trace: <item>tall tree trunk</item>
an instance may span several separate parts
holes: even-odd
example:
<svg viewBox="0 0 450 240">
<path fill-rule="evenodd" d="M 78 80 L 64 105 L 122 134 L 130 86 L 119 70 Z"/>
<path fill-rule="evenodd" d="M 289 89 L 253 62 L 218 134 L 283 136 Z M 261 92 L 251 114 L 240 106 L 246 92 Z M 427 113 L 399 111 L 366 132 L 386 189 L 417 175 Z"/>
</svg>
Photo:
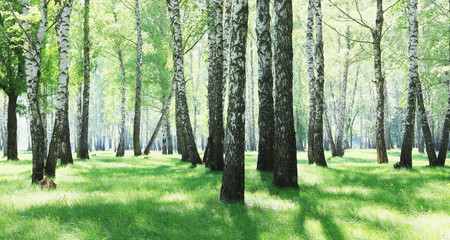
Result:
<svg viewBox="0 0 450 240">
<path fill-rule="evenodd" d="M 385 80 L 382 74 L 382 58 L 381 41 L 383 33 L 382 30 L 384 20 L 383 15 L 383 9 L 382 0 L 377 0 L 376 28 L 372 31 L 374 54 L 374 60 L 375 80 L 377 96 L 376 119 L 376 136 L 377 158 L 377 163 L 387 163 L 388 160 L 385 141 L 384 122 L 384 109 L 385 101 L 384 88 Z"/>
<path fill-rule="evenodd" d="M 84 23 L 83 31 L 84 35 L 83 40 L 83 49 L 84 57 L 83 61 L 84 69 L 84 78 L 82 100 L 82 110 L 80 130 L 79 132 L 80 134 L 78 138 L 77 158 L 84 159 L 89 159 L 89 111 L 90 79 L 90 68 L 91 70 L 90 61 L 90 31 L 89 24 L 90 4 L 90 0 L 84 0 Z"/>
<path fill-rule="evenodd" d="M 418 32 L 417 9 L 418 0 L 409 0 L 408 8 L 409 28 L 409 52 L 410 68 L 409 75 L 410 79 L 409 84 L 408 99 L 407 114 L 405 124 L 402 148 L 400 158 L 400 162 L 394 165 L 395 168 L 399 168 L 403 167 L 410 168 L 412 167 L 412 151 L 414 139 L 414 132 L 416 100 L 416 85 L 415 85 L 419 78 L 418 67 Z"/>
<path fill-rule="evenodd" d="M 7 132 L 7 143 L 8 141 L 7 148 L 7 159 L 10 160 L 19 160 L 18 156 L 17 141 L 18 143 L 17 134 L 17 102 L 18 96 L 14 93 L 9 93 L 8 96 L 8 105 Z"/>
<path fill-rule="evenodd" d="M 324 58 L 323 51 L 322 28 L 322 21 L 321 0 L 315 0 L 315 8 L 316 36 L 315 57 L 316 69 L 317 73 L 315 93 L 316 95 L 315 128 L 314 129 L 314 147 L 315 163 L 318 165 L 327 167 L 327 164 L 325 158 L 323 146 L 323 125 L 324 103 Z"/>
<path fill-rule="evenodd" d="M 442 134 L 440 148 L 436 166 L 444 166 L 446 160 L 448 147 L 449 141 L 450 121 L 450 89 L 449 87 L 448 104 L 447 109 L 442 129 Z"/>
<path fill-rule="evenodd" d="M 428 119 L 423 99 L 423 94 L 421 84 L 419 79 L 416 83 L 417 90 L 416 88 L 417 105 L 420 115 L 420 119 L 422 126 L 422 130 L 424 138 L 425 146 L 430 166 L 435 166 L 437 161 L 437 158 L 436 153 L 434 149 L 432 135 L 429 124 L 428 123 Z"/>
<path fill-rule="evenodd" d="M 60 16 L 56 22 L 56 29 L 59 53 L 59 65 L 60 69 L 58 87 L 57 107 L 52 136 L 49 147 L 45 169 L 45 175 L 48 177 L 55 177 L 55 170 L 57 162 L 57 158 L 61 158 L 61 164 L 66 165 L 73 162 L 70 141 L 70 134 L 68 118 L 68 108 L 69 94 L 68 90 L 69 80 L 69 41 L 70 19 L 73 1 L 69 1 L 59 6 Z M 69 133 L 68 136 L 65 134 Z"/>
<path fill-rule="evenodd" d="M 344 144 L 345 138 L 346 132 L 345 132 L 347 109 L 346 101 L 347 99 L 347 92 L 348 72 L 350 64 L 350 60 L 349 55 L 351 49 L 350 40 L 350 31 L 347 25 L 346 36 L 347 36 L 346 41 L 346 48 L 344 60 L 342 73 L 341 80 L 340 93 L 339 91 L 340 97 L 338 107 L 337 128 L 338 132 L 336 138 L 336 151 L 334 156 L 338 156 L 340 157 L 344 156 L 345 150 L 345 142 Z M 349 114 L 347 117 L 351 117 Z"/>
<path fill-rule="evenodd" d="M 123 53 L 121 49 L 118 50 L 118 55 L 121 73 L 121 103 L 120 107 L 121 113 L 121 117 L 119 127 L 119 143 L 117 148 L 116 157 L 123 157 L 125 152 L 125 126 L 126 116 L 125 118 L 126 111 L 125 106 L 126 108 L 126 74 L 124 64 Z"/>
<path fill-rule="evenodd" d="M 40 80 L 40 62 L 42 42 L 45 36 L 48 12 L 47 4 L 47 0 L 41 0 L 41 16 L 39 26 L 35 36 L 31 39 L 30 23 L 25 20 L 24 25 L 27 30 L 26 34 L 30 37 L 26 46 L 25 56 L 26 68 L 27 91 L 27 95 L 29 103 L 30 120 L 32 141 L 32 183 L 36 183 L 43 179 L 44 171 L 44 160 L 46 156 L 46 145 L 44 137 L 45 133 L 42 118 L 41 120 L 41 115 L 38 96 Z M 23 0 L 23 15 L 28 17 L 30 6 L 30 0 Z"/>
<path fill-rule="evenodd" d="M 316 87 L 316 82 L 314 68 L 314 23 L 315 5 L 314 7 L 315 0 L 308 0 L 308 10 L 306 28 L 306 55 L 307 71 L 307 75 L 309 87 L 309 113 L 308 136 L 308 160 L 309 164 L 315 164 L 314 145 L 314 134 L 316 110 L 316 93 L 315 95 Z"/>
<path fill-rule="evenodd" d="M 275 79 L 275 135 L 275 155 L 273 177 L 273 184 L 279 187 L 298 188 L 297 173 L 297 164 L 295 132 L 293 113 L 293 82 L 293 60 L 292 37 L 293 20 L 292 11 L 292 0 L 275 0 L 274 5 L 275 14 L 274 21 L 274 57 Z"/>
<path fill-rule="evenodd" d="M 333 156 L 337 156 L 337 154 L 335 142 L 333 138 L 332 132 L 331 125 L 328 115 L 328 112 L 326 108 L 324 108 L 324 115 L 325 127 L 329 142 L 329 147 L 331 151 L 332 155 Z"/>
<path fill-rule="evenodd" d="M 188 161 L 192 163 L 192 165 L 201 164 L 202 162 L 197 149 L 190 120 L 186 96 L 186 89 L 184 75 L 183 51 L 180 19 L 179 0 L 168 0 L 169 13 L 173 30 L 173 52 L 174 76 L 174 80 L 176 83 L 176 103 L 176 114 L 178 118 L 184 144 L 184 148 L 182 151 L 182 158 L 184 161 Z"/>
<path fill-rule="evenodd" d="M 258 80 L 259 110 L 258 127 L 259 125 L 259 136 L 258 153 L 257 170 L 264 171 L 273 171 L 274 163 L 275 128 L 274 111 L 273 88 L 272 63 L 272 42 L 270 30 L 270 22 L 271 18 L 270 13 L 270 0 L 257 0 L 256 35 L 257 33 L 258 61 Z"/>
<path fill-rule="evenodd" d="M 244 173 L 245 130 L 245 108 L 246 56 L 246 48 L 248 25 L 248 0 L 233 0 L 233 8 L 231 18 L 230 64 L 229 87 L 228 98 L 229 102 L 227 120 L 226 141 L 225 162 L 220 197 L 221 200 L 230 201 L 244 201 Z"/>
<path fill-rule="evenodd" d="M 8 113 L 7 108 L 8 110 L 8 100 L 5 96 L 4 100 L 3 105 L 4 112 L 3 110 L 3 117 L 5 120 L 1 127 L 2 127 L 4 133 L 3 138 L 3 157 L 7 157 L 8 155 L 8 149 L 7 145 L 8 135 L 8 129 L 7 125 Z"/>
<path fill-rule="evenodd" d="M 135 100 L 135 104 L 133 132 L 133 142 L 134 156 L 138 156 L 142 155 L 140 140 L 141 110 L 141 93 L 142 77 L 141 73 L 142 63 L 142 48 L 143 44 L 142 35 L 142 30 L 140 9 L 139 0 L 135 0 L 135 9 L 134 7 L 135 13 L 136 23 L 137 45 L 137 51 L 136 74 L 136 81 Z"/>
<path fill-rule="evenodd" d="M 168 116 L 172 99 L 173 93 L 175 90 L 177 83 L 173 78 L 171 85 L 171 87 L 169 91 L 169 95 L 162 109 L 160 118 L 150 139 L 144 151 L 144 155 L 148 155 L 150 152 L 150 150 L 154 143 L 158 135 L 160 130 L 164 123 L 166 118 L 168 118 Z"/>
<path fill-rule="evenodd" d="M 248 150 L 251 151 L 256 151 L 256 144 L 255 129 L 254 108 L 254 81 L 253 60 L 253 43 L 254 42 L 250 41 L 250 58 L 249 60 L 250 64 L 249 69 L 250 67 L 250 81 L 248 81 L 248 105 L 246 109 L 247 109 L 248 113 L 248 138 L 249 146 Z"/>
<path fill-rule="evenodd" d="M 226 88 L 229 72 L 230 47 L 231 35 L 231 18 L 232 4 L 232 0 L 223 0 L 227 2 L 225 2 L 225 8 L 223 14 L 223 66 L 222 64 L 223 70 L 223 79 L 222 77 L 223 85 L 223 100 L 225 106 L 226 92 Z"/>
<path fill-rule="evenodd" d="M 208 19 L 209 17 L 208 26 L 209 30 L 208 35 L 209 54 L 208 69 L 208 98 L 209 120 L 209 133 L 208 142 L 204 157 L 205 164 L 213 171 L 222 171 L 224 166 L 223 153 L 223 141 L 224 136 L 223 121 L 223 57 L 223 40 L 222 17 L 222 1 L 218 0 L 208 0 Z"/>
</svg>

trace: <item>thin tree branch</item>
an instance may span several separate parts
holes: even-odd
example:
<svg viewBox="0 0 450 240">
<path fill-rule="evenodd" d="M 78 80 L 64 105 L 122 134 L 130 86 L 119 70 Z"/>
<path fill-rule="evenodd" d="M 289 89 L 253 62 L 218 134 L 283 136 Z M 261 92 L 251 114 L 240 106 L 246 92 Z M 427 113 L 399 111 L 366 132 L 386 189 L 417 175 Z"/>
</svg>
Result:
<svg viewBox="0 0 450 240">
<path fill-rule="evenodd" d="M 361 21 L 353 17 L 348 13 L 343 10 L 330 0 L 329 1 L 332 5 L 333 6 L 335 7 L 342 13 L 347 17 L 355 22 L 365 28 L 367 28 L 371 30 L 374 30 L 371 27 L 366 24 L 364 23 L 366 22 L 361 22 Z"/>
<path fill-rule="evenodd" d="M 324 24 L 333 30 L 338 34 L 343 37 L 351 41 L 359 43 L 373 44 L 373 42 L 371 41 L 360 40 L 354 39 L 348 37 L 344 34 L 340 33 L 337 29 L 328 24 L 324 21 L 323 22 Z"/>
</svg>

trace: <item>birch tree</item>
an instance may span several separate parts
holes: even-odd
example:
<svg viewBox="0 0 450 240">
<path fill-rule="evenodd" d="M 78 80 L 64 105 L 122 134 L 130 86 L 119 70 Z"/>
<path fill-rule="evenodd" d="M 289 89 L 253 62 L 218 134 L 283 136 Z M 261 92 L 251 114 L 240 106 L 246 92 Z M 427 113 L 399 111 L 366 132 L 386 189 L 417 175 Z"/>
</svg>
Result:
<svg viewBox="0 0 450 240">
<path fill-rule="evenodd" d="M 59 2 L 59 16 L 55 25 L 57 37 L 59 53 L 59 72 L 58 93 L 56 106 L 57 106 L 53 131 L 49 147 L 49 151 L 45 171 L 45 175 L 49 177 L 55 177 L 55 167 L 57 162 L 57 158 L 61 158 L 61 164 L 65 165 L 73 162 L 70 140 L 69 117 L 68 109 L 69 103 L 69 93 L 68 89 L 69 81 L 69 42 L 70 20 L 73 2 L 73 0 L 68 1 L 63 3 Z"/>
<path fill-rule="evenodd" d="M 230 68 L 228 90 L 228 99 L 229 103 L 228 108 L 226 136 L 225 141 L 226 141 L 225 162 L 220 197 L 221 200 L 230 201 L 244 201 L 244 162 L 245 140 L 245 112 L 245 89 L 246 71 L 245 67 L 246 51 L 246 45 L 248 25 L 248 0 L 233 0 L 232 5 L 231 23 L 230 58 Z"/>
<path fill-rule="evenodd" d="M 141 111 L 141 98 L 142 76 L 142 45 L 143 47 L 142 32 L 141 17 L 139 0 L 135 0 L 135 5 L 134 9 L 135 13 L 136 25 L 137 45 L 136 43 L 137 50 L 136 73 L 136 79 L 135 102 L 134 118 L 133 129 L 133 143 L 134 155 L 138 156 L 142 155 L 140 139 Z"/>
<path fill-rule="evenodd" d="M 275 133 L 273 94 L 272 58 L 272 43 L 270 31 L 270 0 L 257 0 L 257 4 L 256 9 L 257 13 L 256 22 L 256 29 L 258 53 L 258 83 L 259 107 L 259 116 L 258 120 L 259 132 L 258 158 L 257 165 L 257 170 L 264 171 L 273 171 Z"/>
<path fill-rule="evenodd" d="M 48 15 L 48 4 L 47 0 L 40 0 L 40 13 L 41 13 L 39 25 L 36 32 L 32 31 L 30 22 L 27 20 L 23 21 L 23 26 L 25 38 L 25 61 L 27 85 L 27 94 L 29 105 L 30 120 L 32 148 L 32 183 L 36 183 L 43 179 L 44 175 L 44 163 L 46 156 L 46 145 L 44 137 L 45 133 L 42 119 L 41 118 L 41 110 L 38 97 L 40 80 L 41 64 L 41 53 L 43 40 L 45 35 Z M 30 4 L 30 0 L 23 0 L 23 16 L 27 19 L 31 5 Z"/>
<path fill-rule="evenodd" d="M 91 68 L 90 64 L 90 29 L 89 24 L 90 4 L 90 0 L 84 0 L 83 27 L 83 79 L 82 94 L 81 99 L 81 112 L 79 127 L 79 133 L 77 147 L 77 158 L 84 159 L 89 159 L 89 148 L 88 144 L 89 134 L 89 111 L 90 79 L 90 72 Z"/>
<path fill-rule="evenodd" d="M 224 161 L 223 156 L 224 127 L 223 126 L 223 79 L 224 75 L 223 71 L 224 57 L 223 43 L 222 12 L 222 1 L 218 0 L 210 0 L 207 2 L 208 6 L 208 40 L 209 50 L 208 73 L 208 98 L 209 120 L 209 136 L 204 158 L 205 165 L 213 171 L 219 171 L 223 170 Z"/>
<path fill-rule="evenodd" d="M 293 72 L 293 64 L 292 33 L 293 27 L 292 0 L 275 0 L 274 5 L 275 16 L 274 19 L 274 57 L 275 79 L 275 138 L 275 155 L 273 177 L 273 185 L 280 187 L 298 188 L 297 175 L 297 164 L 295 132 L 293 112 L 293 94 L 292 90 Z"/>
<path fill-rule="evenodd" d="M 173 54 L 174 80 L 176 83 L 176 109 L 177 135 L 181 138 L 176 141 L 182 141 L 183 144 L 181 153 L 182 155 L 182 160 L 190 162 L 194 165 L 202 163 L 196 145 L 190 120 L 186 96 L 186 90 L 184 74 L 184 64 L 183 57 L 184 53 L 182 43 L 183 43 L 181 31 L 180 15 L 179 4 L 180 4 L 179 0 L 167 0 L 169 16 L 171 21 L 173 39 L 172 43 L 173 49 Z"/>
</svg>

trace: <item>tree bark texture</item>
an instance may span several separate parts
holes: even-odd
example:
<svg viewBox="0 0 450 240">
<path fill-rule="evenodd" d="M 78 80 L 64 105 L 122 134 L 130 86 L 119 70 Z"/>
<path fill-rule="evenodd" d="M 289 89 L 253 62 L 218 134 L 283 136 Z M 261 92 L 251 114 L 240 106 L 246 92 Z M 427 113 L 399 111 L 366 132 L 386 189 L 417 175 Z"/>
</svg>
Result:
<svg viewBox="0 0 450 240">
<path fill-rule="evenodd" d="M 222 171 L 224 166 L 223 151 L 224 153 L 224 138 L 223 115 L 223 76 L 224 52 L 222 20 L 222 1 L 218 0 L 209 0 L 208 3 L 208 44 L 209 48 L 208 75 L 208 96 L 209 122 L 209 134 L 208 141 L 204 157 L 205 164 L 213 171 Z"/>
<path fill-rule="evenodd" d="M 161 128 L 166 120 L 166 117 L 168 120 L 168 116 L 172 99 L 173 93 L 175 90 L 177 82 L 173 78 L 172 82 L 171 87 L 169 91 L 169 96 L 168 96 L 166 101 L 164 104 L 163 109 L 162 109 L 160 118 L 147 145 L 144 151 L 144 155 L 148 155 L 150 152 L 151 148 L 156 140 L 157 137 Z"/>
<path fill-rule="evenodd" d="M 293 113 L 293 82 L 293 64 L 292 33 L 293 24 L 292 7 L 292 0 L 275 0 L 274 5 L 275 14 L 274 21 L 274 57 L 275 79 L 275 140 L 275 155 L 273 177 L 273 184 L 279 187 L 298 188 L 297 173 L 297 164 L 295 132 Z"/>
<path fill-rule="evenodd" d="M 202 162 L 197 149 L 190 120 L 186 96 L 186 83 L 184 77 L 183 49 L 182 44 L 182 38 L 179 5 L 179 0 L 168 0 L 169 13 L 173 32 L 173 53 L 174 75 L 174 80 L 176 83 L 176 103 L 176 110 L 177 120 L 179 121 L 180 129 L 182 133 L 181 136 L 183 139 L 184 148 L 181 153 L 183 161 L 188 161 L 192 163 L 192 165 L 201 164 Z"/>
<path fill-rule="evenodd" d="M 418 0 L 409 0 L 408 8 L 409 28 L 409 54 L 410 66 L 409 75 L 410 79 L 409 82 L 408 99 L 407 114 L 405 124 L 402 148 L 401 150 L 400 161 L 399 163 L 393 166 L 399 168 L 401 167 L 412 168 L 412 151 L 414 139 L 414 134 L 416 99 L 416 82 L 419 81 L 418 64 L 418 29 L 417 12 L 417 8 Z"/>
<path fill-rule="evenodd" d="M 18 156 L 17 141 L 18 143 L 17 134 L 17 102 L 18 96 L 14 93 L 9 93 L 8 96 L 8 110 L 7 116 L 8 114 L 7 121 L 7 143 L 8 143 L 6 147 L 7 149 L 7 159 L 10 160 L 19 160 Z"/>
<path fill-rule="evenodd" d="M 442 129 L 442 134 L 441 141 L 438 158 L 437 161 L 436 166 L 444 166 L 446 161 L 448 146 L 449 141 L 450 121 L 450 92 L 449 90 L 448 100 L 448 104 L 446 113 Z"/>
<path fill-rule="evenodd" d="M 316 104 L 315 118 L 314 137 L 314 145 L 315 164 L 322 166 L 327 166 L 324 153 L 323 144 L 323 125 L 324 103 L 324 58 L 323 51 L 322 28 L 322 21 L 321 0 L 315 0 L 315 12 L 316 34 L 315 57 L 315 65 L 317 74 L 315 91 L 316 97 L 315 96 Z"/>
<path fill-rule="evenodd" d="M 126 74 L 124 64 L 123 53 L 121 49 L 118 50 L 118 55 L 120 67 L 121 75 L 121 102 L 120 109 L 121 115 L 119 127 L 119 141 L 116 154 L 116 157 L 123 157 L 125 153 L 125 126 L 126 116 L 125 118 L 126 111 L 125 106 L 126 108 Z"/>
<path fill-rule="evenodd" d="M 385 101 L 384 88 L 385 80 L 382 74 L 382 52 L 381 48 L 382 30 L 384 20 L 383 15 L 383 9 L 382 0 L 377 0 L 376 28 L 372 30 L 373 41 L 374 55 L 374 60 L 375 80 L 377 97 L 376 118 L 376 136 L 377 158 L 377 162 L 381 164 L 388 162 L 385 140 L 384 121 L 384 109 Z"/>
<path fill-rule="evenodd" d="M 49 147 L 49 151 L 45 168 L 45 175 L 48 177 L 55 177 L 55 170 L 57 162 L 57 158 L 61 158 L 61 164 L 65 165 L 73 162 L 70 141 L 70 132 L 68 118 L 68 111 L 69 93 L 68 89 L 69 83 L 69 41 L 70 19 L 73 1 L 69 1 L 60 6 L 59 17 L 56 22 L 56 28 L 59 56 L 59 65 L 60 69 L 59 76 L 57 102 L 56 104 L 57 108 L 55 116 L 54 126 L 52 136 Z"/>
<path fill-rule="evenodd" d="M 143 47 L 142 32 L 141 17 L 139 0 L 135 0 L 135 9 L 134 7 L 135 13 L 136 24 L 137 44 L 137 51 L 136 74 L 136 78 L 135 101 L 135 105 L 133 129 L 133 143 L 134 155 L 138 156 L 142 155 L 140 140 L 141 110 L 141 96 L 142 76 L 141 72 L 142 64 L 142 45 Z"/>
<path fill-rule="evenodd" d="M 245 140 L 245 112 L 245 91 L 246 71 L 245 67 L 246 63 L 246 46 L 248 26 L 248 0 L 233 0 L 233 7 L 231 21 L 230 61 L 229 88 L 228 98 L 229 100 L 227 120 L 225 162 L 220 196 L 220 200 L 244 202 L 244 162 Z"/>
<path fill-rule="evenodd" d="M 41 2 L 41 16 L 39 26 L 35 36 L 31 36 L 31 29 L 26 32 L 28 44 L 26 46 L 25 57 L 26 71 L 27 91 L 27 95 L 29 103 L 30 120 L 32 143 L 32 183 L 36 183 L 43 179 L 44 171 L 44 164 L 46 153 L 45 132 L 43 122 L 41 118 L 41 111 L 38 97 L 41 71 L 40 67 L 41 49 L 46 30 L 47 18 L 48 14 L 47 1 L 43 0 Z M 30 0 L 23 0 L 23 15 L 28 16 L 30 5 Z M 29 21 L 25 21 L 24 25 L 26 29 L 29 29 L 30 25 Z"/>
<path fill-rule="evenodd" d="M 257 170 L 264 171 L 273 171 L 274 163 L 275 128 L 274 111 L 273 88 L 272 63 L 272 42 L 270 30 L 270 0 L 257 0 L 256 32 L 257 36 L 258 58 L 258 85 L 259 107 L 259 116 L 258 120 L 259 132 L 258 157 L 257 166 Z"/>
<path fill-rule="evenodd" d="M 84 0 L 84 20 L 83 35 L 84 33 L 83 42 L 83 52 L 84 58 L 83 62 L 84 68 L 84 80 L 83 84 L 82 105 L 81 124 L 80 126 L 81 128 L 79 132 L 77 148 L 77 158 L 84 159 L 89 159 L 89 114 L 90 80 L 90 72 L 91 68 L 90 63 L 90 29 L 89 24 L 90 4 L 90 0 Z"/>
<path fill-rule="evenodd" d="M 316 82 L 314 66 L 314 23 L 315 5 L 314 7 L 315 0 L 308 0 L 308 10 L 306 28 L 306 54 L 307 72 L 307 76 L 309 88 L 309 113 L 308 136 L 308 160 L 309 164 L 315 164 L 314 145 L 315 147 L 314 140 L 315 116 L 316 114 L 316 93 L 315 95 Z"/>
<path fill-rule="evenodd" d="M 256 145 L 255 126 L 254 101 L 255 103 L 254 96 L 254 87 L 253 54 L 253 43 L 254 42 L 250 41 L 249 51 L 250 51 L 249 67 L 250 73 L 247 90 L 247 94 L 248 96 L 246 105 L 247 115 L 247 127 L 246 127 L 248 134 L 248 148 L 246 148 L 250 151 L 256 151 Z"/>
</svg>

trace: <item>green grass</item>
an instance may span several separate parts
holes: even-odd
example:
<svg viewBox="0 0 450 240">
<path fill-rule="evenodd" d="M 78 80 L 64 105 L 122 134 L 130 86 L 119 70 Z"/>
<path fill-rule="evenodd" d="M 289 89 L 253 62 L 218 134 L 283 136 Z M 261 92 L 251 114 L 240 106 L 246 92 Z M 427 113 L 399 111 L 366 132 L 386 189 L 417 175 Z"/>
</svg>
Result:
<svg viewBox="0 0 450 240">
<path fill-rule="evenodd" d="M 90 160 L 76 161 L 74 165 L 57 169 L 57 190 L 52 191 L 42 190 L 30 184 L 31 167 L 30 154 L 22 153 L 20 162 L 0 161 L 0 239 L 7 239 L 317 239 L 450 239 L 450 168 L 429 168 L 425 154 L 415 154 L 413 170 L 394 170 L 392 164 L 398 160 L 399 151 L 389 152 L 391 163 L 384 165 L 375 164 L 376 153 L 372 150 L 352 150 L 346 152 L 346 158 L 328 158 L 329 169 L 307 165 L 306 153 L 299 153 L 298 167 L 300 190 L 282 190 L 271 186 L 271 174 L 256 172 L 256 153 L 248 153 L 246 160 L 246 181 L 245 204 L 232 204 L 219 201 L 221 173 L 212 173 L 202 165 L 191 169 L 190 164 L 181 162 L 177 156 L 163 156 L 155 152 L 148 158 L 138 157 L 113 158 L 113 152 L 99 152 Z"/>
</svg>

